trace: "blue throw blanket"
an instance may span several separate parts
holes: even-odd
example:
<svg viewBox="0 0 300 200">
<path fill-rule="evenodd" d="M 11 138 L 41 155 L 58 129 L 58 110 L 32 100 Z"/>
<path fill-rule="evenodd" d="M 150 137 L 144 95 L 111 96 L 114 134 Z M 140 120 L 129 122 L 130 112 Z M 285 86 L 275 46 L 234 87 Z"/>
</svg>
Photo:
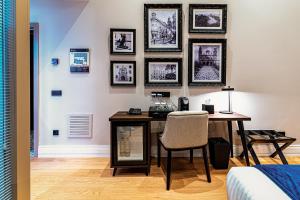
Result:
<svg viewBox="0 0 300 200">
<path fill-rule="evenodd" d="M 255 165 L 257 166 L 253 166 L 262 172 L 267 176 L 278 186 L 292 199 L 299 200 L 300 198 L 300 165 Z"/>
</svg>

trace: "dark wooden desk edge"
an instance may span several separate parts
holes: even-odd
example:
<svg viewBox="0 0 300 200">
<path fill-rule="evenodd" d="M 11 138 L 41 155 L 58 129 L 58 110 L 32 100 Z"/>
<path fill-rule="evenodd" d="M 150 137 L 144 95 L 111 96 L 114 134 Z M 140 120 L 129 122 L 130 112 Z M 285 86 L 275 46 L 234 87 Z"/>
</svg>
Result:
<svg viewBox="0 0 300 200">
<path fill-rule="evenodd" d="M 149 118 L 148 111 L 144 111 L 143 110 L 142 115 L 129 115 L 127 111 L 119 111 L 112 115 L 109 119 L 109 121 L 164 121 L 167 119 L 158 119 L 150 117 Z M 220 113 L 215 113 L 217 114 L 209 114 L 209 121 L 251 121 L 251 117 L 245 116 L 241 114 L 237 113 L 233 113 L 237 115 L 236 117 L 226 117 L 231 115 L 233 114 L 219 114 L 225 117 L 223 117 L 213 116 L 211 115 L 216 115 Z M 118 114 L 122 114 L 124 116 L 118 116 Z M 128 117 L 129 116 L 131 117 Z"/>
<path fill-rule="evenodd" d="M 152 119 L 153 118 L 148 116 L 148 112 L 143 111 L 142 114 L 143 115 L 129 115 L 127 111 L 119 111 L 112 115 L 109 119 L 109 121 L 151 121 Z"/>
</svg>

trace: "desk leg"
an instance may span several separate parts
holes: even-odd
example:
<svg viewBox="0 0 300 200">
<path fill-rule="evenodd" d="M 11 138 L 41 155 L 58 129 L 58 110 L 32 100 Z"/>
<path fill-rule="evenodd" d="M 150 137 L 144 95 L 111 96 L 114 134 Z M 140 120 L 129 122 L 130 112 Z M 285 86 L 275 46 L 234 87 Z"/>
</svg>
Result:
<svg viewBox="0 0 300 200">
<path fill-rule="evenodd" d="M 246 161 L 247 166 L 250 166 L 249 158 L 248 153 L 247 142 L 245 134 L 244 129 L 243 121 L 238 121 L 238 125 L 240 133 L 241 140 L 243 147 L 244 154 Z"/>
<path fill-rule="evenodd" d="M 151 157 L 152 159 L 151 154 L 151 143 L 152 145 L 151 136 L 151 122 L 148 122 L 148 128 L 147 132 L 148 131 L 147 135 L 148 139 L 147 149 L 148 153 L 148 166 L 146 170 L 147 170 L 146 175 L 148 176 L 150 174 L 151 164 Z"/>
<path fill-rule="evenodd" d="M 113 171 L 113 176 L 115 176 L 117 171 L 117 168 L 114 168 Z"/>
<path fill-rule="evenodd" d="M 233 142 L 232 127 L 232 121 L 227 121 L 228 128 L 229 140 L 230 144 L 230 148 L 231 158 L 233 158 Z"/>
</svg>

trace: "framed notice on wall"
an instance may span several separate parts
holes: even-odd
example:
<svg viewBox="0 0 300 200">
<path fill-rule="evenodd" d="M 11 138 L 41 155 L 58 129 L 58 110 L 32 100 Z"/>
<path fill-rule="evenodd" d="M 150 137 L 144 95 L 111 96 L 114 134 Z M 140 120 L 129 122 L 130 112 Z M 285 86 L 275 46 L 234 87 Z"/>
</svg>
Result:
<svg viewBox="0 0 300 200">
<path fill-rule="evenodd" d="M 89 71 L 89 53 L 89 49 L 85 48 L 73 48 L 71 49 L 70 50 L 70 72 L 79 73 L 88 73 Z"/>
</svg>

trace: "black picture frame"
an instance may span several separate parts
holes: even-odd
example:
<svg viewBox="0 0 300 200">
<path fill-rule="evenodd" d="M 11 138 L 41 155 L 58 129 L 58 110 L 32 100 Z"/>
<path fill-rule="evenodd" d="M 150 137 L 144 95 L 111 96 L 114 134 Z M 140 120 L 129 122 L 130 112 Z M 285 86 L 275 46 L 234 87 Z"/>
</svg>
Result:
<svg viewBox="0 0 300 200">
<path fill-rule="evenodd" d="M 111 28 L 110 31 L 110 54 L 113 55 L 136 55 L 136 29 L 125 29 L 115 28 Z M 114 47 L 114 37 L 116 32 L 120 32 L 127 33 L 129 32 L 133 34 L 131 43 L 132 42 L 133 42 L 132 47 L 132 51 L 125 50 L 127 49 L 120 50 L 116 50 Z"/>
<path fill-rule="evenodd" d="M 190 4 L 189 7 L 189 33 L 196 33 L 215 34 L 226 34 L 227 30 L 227 5 L 225 4 Z M 222 15 L 222 17 L 219 22 L 219 27 L 212 28 L 208 27 L 210 26 L 201 28 L 202 27 L 196 28 L 194 17 L 194 11 L 196 10 L 208 10 L 206 11 L 213 10 L 218 10 L 222 12 L 221 17 Z M 216 19 L 210 18 L 212 19 L 217 21 Z"/>
<path fill-rule="evenodd" d="M 135 87 L 136 85 L 136 61 L 111 61 L 110 63 L 111 67 L 110 68 L 110 72 L 111 86 L 126 87 Z M 132 75 L 133 81 L 127 81 L 127 84 L 125 81 L 127 80 L 124 80 L 124 83 L 120 82 L 122 81 L 118 82 L 116 81 L 114 75 L 115 75 L 114 70 L 114 68 L 116 64 L 122 65 L 121 64 L 127 65 L 131 64 L 133 68 L 132 71 L 133 74 Z"/>
<path fill-rule="evenodd" d="M 146 87 L 153 86 L 171 86 L 175 87 L 182 86 L 182 58 L 145 58 L 144 80 L 144 84 Z M 154 81 L 150 81 L 149 78 L 150 77 L 149 72 L 149 64 L 152 63 L 177 63 L 177 81 L 163 81 L 165 80 L 159 81 L 161 80 Z"/>
<path fill-rule="evenodd" d="M 222 86 L 226 85 L 226 57 L 227 39 L 189 39 L 189 45 L 188 43 L 189 48 L 188 63 L 188 86 Z M 198 58 L 198 68 L 197 76 L 195 70 L 196 64 L 194 60 L 195 55 L 194 48 L 197 44 L 203 46 L 203 47 L 199 47 L 197 56 Z M 205 78 L 209 77 L 218 77 L 220 80 L 196 80 L 195 76 L 201 77 L 205 76 Z M 206 51 L 204 55 L 199 53 L 200 49 L 202 52 Z M 212 46 L 220 46 L 219 50 Z M 207 50 L 202 50 L 202 49 L 205 45 Z M 213 51 L 210 51 L 209 48 L 214 48 Z M 201 72 L 201 68 L 206 71 Z M 199 62 L 204 66 L 200 66 Z M 220 74 L 216 74 L 217 71 Z"/>
<path fill-rule="evenodd" d="M 182 4 L 144 4 L 144 51 L 147 52 L 182 52 Z M 177 46 L 173 48 L 171 44 L 170 47 L 151 47 L 151 41 L 149 44 L 149 35 L 150 37 L 149 28 L 150 28 L 149 23 L 149 10 L 151 10 L 152 9 L 157 10 L 161 9 L 165 11 L 167 9 L 173 10 L 177 10 L 177 15 L 178 15 L 176 27 L 178 27 L 176 35 L 176 40 Z M 157 20 L 158 22 L 161 20 Z M 167 29 L 170 30 L 170 28 Z"/>
</svg>

